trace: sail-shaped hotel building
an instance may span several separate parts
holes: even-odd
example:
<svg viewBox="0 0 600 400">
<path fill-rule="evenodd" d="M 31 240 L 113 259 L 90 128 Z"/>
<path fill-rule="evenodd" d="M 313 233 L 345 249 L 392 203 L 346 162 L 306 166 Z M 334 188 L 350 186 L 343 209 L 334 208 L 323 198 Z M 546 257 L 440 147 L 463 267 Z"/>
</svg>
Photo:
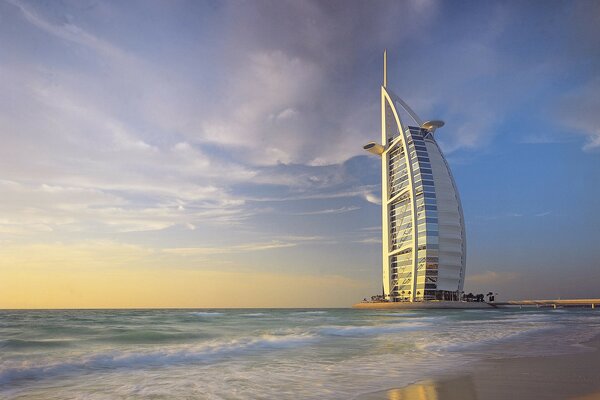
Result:
<svg viewBox="0 0 600 400">
<path fill-rule="evenodd" d="M 463 212 L 456 185 L 447 162 L 434 138 L 435 130 L 445 124 L 441 121 L 422 121 L 410 107 L 387 87 L 386 53 L 384 53 L 384 77 L 381 89 L 381 107 L 382 129 L 381 143 L 372 142 L 364 146 L 364 149 L 380 157 L 382 172 L 382 228 L 383 262 L 383 297 L 390 302 L 440 300 L 459 300 L 464 283 L 466 256 L 466 242 Z M 401 114 L 407 114 L 409 123 L 401 120 Z"/>
</svg>

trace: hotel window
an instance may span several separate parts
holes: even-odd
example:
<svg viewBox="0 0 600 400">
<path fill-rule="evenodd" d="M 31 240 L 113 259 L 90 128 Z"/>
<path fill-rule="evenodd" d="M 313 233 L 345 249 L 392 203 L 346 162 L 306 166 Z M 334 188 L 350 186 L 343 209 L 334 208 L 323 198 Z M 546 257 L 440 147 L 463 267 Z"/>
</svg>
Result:
<svg viewBox="0 0 600 400">
<path fill-rule="evenodd" d="M 436 234 L 435 236 L 430 236 L 428 235 L 426 240 L 428 245 L 431 244 L 438 244 L 439 246 L 439 238 L 437 235 L 437 232 L 435 232 Z"/>
<path fill-rule="evenodd" d="M 436 204 L 436 199 L 434 198 L 426 198 L 425 200 L 425 204 L 428 205 L 436 205 L 437 203 Z"/>
</svg>

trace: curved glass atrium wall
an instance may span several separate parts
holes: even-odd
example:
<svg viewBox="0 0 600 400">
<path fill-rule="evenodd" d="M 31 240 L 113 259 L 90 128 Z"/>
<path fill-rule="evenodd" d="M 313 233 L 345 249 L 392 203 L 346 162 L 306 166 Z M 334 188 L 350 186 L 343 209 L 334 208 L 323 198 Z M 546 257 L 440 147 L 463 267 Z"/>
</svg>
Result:
<svg viewBox="0 0 600 400">
<path fill-rule="evenodd" d="M 383 86 L 382 91 L 382 144 L 371 143 L 364 148 L 382 158 L 383 289 L 385 298 L 392 301 L 458 300 L 464 284 L 466 242 L 462 209 L 456 187 L 447 163 L 433 136 L 435 129 L 443 125 L 442 121 L 421 122 L 418 117 L 404 102 Z M 402 126 L 399 109 L 405 110 L 415 122 L 414 126 Z"/>
</svg>

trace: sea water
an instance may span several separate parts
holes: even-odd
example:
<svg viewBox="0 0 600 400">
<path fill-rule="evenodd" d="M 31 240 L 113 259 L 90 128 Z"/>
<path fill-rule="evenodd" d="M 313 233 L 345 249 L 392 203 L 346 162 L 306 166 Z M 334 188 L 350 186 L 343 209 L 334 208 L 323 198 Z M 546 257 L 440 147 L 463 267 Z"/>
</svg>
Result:
<svg viewBox="0 0 600 400">
<path fill-rule="evenodd" d="M 233 309 L 221 310 L 157 309 L 153 310 L 70 310 L 0 311 L 0 398 L 5 399 L 247 399 L 328 399 L 353 398 L 365 393 L 401 386 L 435 375 L 462 370 L 482 359 L 587 351 L 581 343 L 600 333 L 600 310 L 568 309 L 533 309 L 384 311 L 341 309 Z"/>
</svg>

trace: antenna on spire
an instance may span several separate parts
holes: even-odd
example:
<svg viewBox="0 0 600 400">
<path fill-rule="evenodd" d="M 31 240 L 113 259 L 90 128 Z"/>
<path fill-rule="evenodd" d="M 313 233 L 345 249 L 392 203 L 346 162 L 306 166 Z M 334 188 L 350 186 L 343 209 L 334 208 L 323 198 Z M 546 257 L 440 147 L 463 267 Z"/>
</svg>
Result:
<svg viewBox="0 0 600 400">
<path fill-rule="evenodd" d="M 383 87 L 386 87 L 387 85 L 387 49 L 384 49 L 383 58 Z"/>
</svg>

